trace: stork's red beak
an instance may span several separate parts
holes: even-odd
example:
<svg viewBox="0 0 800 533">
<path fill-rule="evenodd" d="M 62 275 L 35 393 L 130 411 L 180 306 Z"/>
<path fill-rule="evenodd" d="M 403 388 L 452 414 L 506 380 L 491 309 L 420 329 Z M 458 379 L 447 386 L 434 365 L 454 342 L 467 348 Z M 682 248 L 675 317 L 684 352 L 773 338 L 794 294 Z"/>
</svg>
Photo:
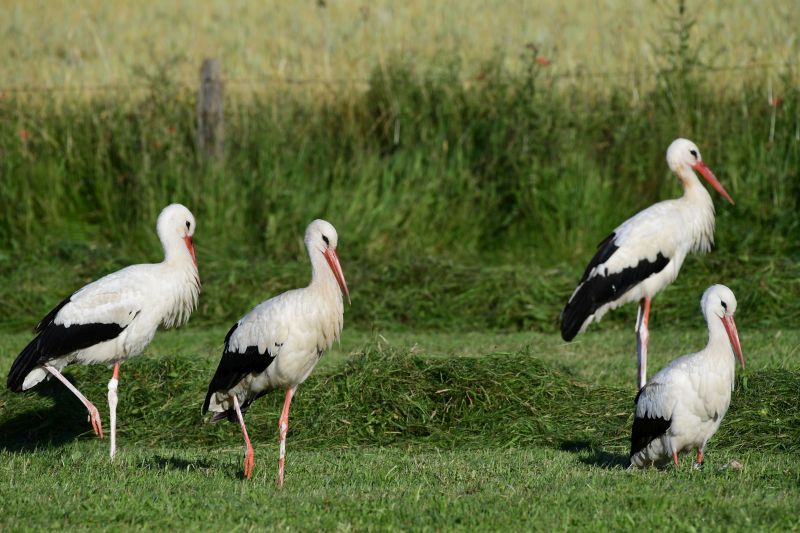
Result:
<svg viewBox="0 0 800 533">
<path fill-rule="evenodd" d="M 185 243 L 194 263 L 197 267 L 197 262 L 193 243 L 193 239 L 191 236 L 187 235 L 184 238 Z"/>
<path fill-rule="evenodd" d="M 745 364 L 743 354 L 735 322 L 733 316 L 723 316 L 721 319 L 725 328 L 732 346 L 735 355 L 739 361 L 744 370 Z"/>
<path fill-rule="evenodd" d="M 347 296 L 348 304 L 351 304 L 349 292 L 339 260 L 335 250 L 329 248 L 322 252 L 329 265 L 343 294 Z"/>
<path fill-rule="evenodd" d="M 709 183 L 716 190 L 726 199 L 732 204 L 734 204 L 733 200 L 711 170 L 707 167 L 703 161 L 698 161 L 691 167 L 696 171 L 700 173 Z"/>
</svg>

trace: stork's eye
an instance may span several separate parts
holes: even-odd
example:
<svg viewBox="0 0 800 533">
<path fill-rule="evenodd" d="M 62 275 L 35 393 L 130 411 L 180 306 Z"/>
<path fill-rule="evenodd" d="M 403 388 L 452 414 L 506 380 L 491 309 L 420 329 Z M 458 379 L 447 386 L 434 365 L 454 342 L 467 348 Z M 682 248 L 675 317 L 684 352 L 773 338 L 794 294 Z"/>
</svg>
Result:
<svg viewBox="0 0 800 533">
<path fill-rule="evenodd" d="M 690 153 L 696 158 L 698 157 L 698 154 L 696 150 L 692 149 L 691 151 L 690 149 Z"/>
<path fill-rule="evenodd" d="M 722 301 L 721 300 L 721 304 L 723 308 L 723 309 L 727 311 L 727 306 L 726 302 Z"/>
<path fill-rule="evenodd" d="M 191 224 L 189 221 L 186 221 L 185 223 L 187 230 L 190 230 Z"/>
<path fill-rule="evenodd" d="M 327 237 L 327 236 L 323 235 L 322 238 L 326 245 L 330 245 L 329 240 Z"/>
</svg>

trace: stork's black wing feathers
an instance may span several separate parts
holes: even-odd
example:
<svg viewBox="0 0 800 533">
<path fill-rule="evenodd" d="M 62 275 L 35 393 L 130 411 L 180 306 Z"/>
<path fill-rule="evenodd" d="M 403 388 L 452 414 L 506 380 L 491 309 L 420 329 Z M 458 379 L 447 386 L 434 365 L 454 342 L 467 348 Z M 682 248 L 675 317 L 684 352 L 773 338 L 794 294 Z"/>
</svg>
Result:
<svg viewBox="0 0 800 533">
<path fill-rule="evenodd" d="M 72 295 L 63 300 L 44 317 L 40 321 L 35 327 L 34 331 L 38 333 L 42 332 L 48 325 L 52 324 L 56 316 L 61 309 L 71 301 Z"/>
<path fill-rule="evenodd" d="M 635 417 L 632 428 L 630 457 L 644 449 L 654 440 L 665 434 L 671 425 L 671 420 L 660 417 L 649 417 L 646 412 L 644 417 Z M 634 403 L 636 405 L 645 387 L 642 387 L 637 394 Z"/>
<path fill-rule="evenodd" d="M 116 338 L 127 327 L 114 323 L 73 324 L 68 327 L 54 323 L 56 315 L 71 299 L 67 298 L 45 316 L 34 329 L 39 333 L 22 351 L 17 357 L 11 367 L 7 381 L 7 388 L 15 392 L 20 392 L 25 378 L 36 366 L 78 350 L 87 348 L 96 344 Z"/>
<path fill-rule="evenodd" d="M 565 306 L 561 316 L 561 330 L 562 338 L 566 341 L 570 341 L 577 335 L 586 319 L 602 306 L 617 299 L 637 284 L 664 269 L 671 260 L 659 252 L 654 262 L 643 258 L 638 264 L 623 269 L 618 272 L 606 272 L 591 274 L 594 268 L 606 262 L 620 248 L 614 243 L 615 233 L 612 233 L 598 245 L 598 250 L 586 269 L 580 282 L 578 289 Z"/>
<path fill-rule="evenodd" d="M 274 358 L 268 350 L 264 353 L 258 351 L 258 346 L 248 346 L 244 352 L 231 351 L 229 343 L 231 336 L 238 327 L 238 323 L 231 328 L 226 336 L 224 350 L 218 367 L 209 385 L 206 397 L 203 404 L 202 413 L 206 414 L 213 394 L 220 392 L 226 392 L 237 385 L 247 374 L 264 372 Z"/>
<path fill-rule="evenodd" d="M 581 283 L 585 282 L 594 268 L 608 260 L 619 248 L 615 243 L 614 239 L 617 233 L 613 232 L 597 245 L 597 250 L 594 256 L 586 268 L 580 282 Z"/>
</svg>

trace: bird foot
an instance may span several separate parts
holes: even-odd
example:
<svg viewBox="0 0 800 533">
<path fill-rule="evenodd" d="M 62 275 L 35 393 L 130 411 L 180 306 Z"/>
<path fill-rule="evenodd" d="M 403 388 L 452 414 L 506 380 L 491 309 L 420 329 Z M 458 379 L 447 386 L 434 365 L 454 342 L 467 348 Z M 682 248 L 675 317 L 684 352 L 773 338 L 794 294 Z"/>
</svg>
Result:
<svg viewBox="0 0 800 533">
<path fill-rule="evenodd" d="M 89 413 L 88 420 L 92 425 L 93 431 L 98 437 L 102 439 L 104 435 L 103 434 L 102 425 L 99 413 L 97 409 L 93 404 L 89 403 L 87 407 Z"/>
<path fill-rule="evenodd" d="M 246 479 L 250 480 L 251 478 L 254 466 L 254 452 L 252 446 L 248 445 L 245 454 L 243 470 L 244 468 L 244 475 Z"/>
<path fill-rule="evenodd" d="M 693 462 L 693 469 L 696 470 L 702 470 L 704 466 L 704 463 L 702 462 Z"/>
</svg>

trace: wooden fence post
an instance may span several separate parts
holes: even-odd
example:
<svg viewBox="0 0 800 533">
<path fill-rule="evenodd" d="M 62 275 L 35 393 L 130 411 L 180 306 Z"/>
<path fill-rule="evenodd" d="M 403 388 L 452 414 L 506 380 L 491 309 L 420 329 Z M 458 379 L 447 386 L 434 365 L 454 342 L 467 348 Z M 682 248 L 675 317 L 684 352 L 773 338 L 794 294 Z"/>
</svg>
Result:
<svg viewBox="0 0 800 533">
<path fill-rule="evenodd" d="M 217 158 L 223 156 L 224 135 L 223 85 L 220 60 L 207 58 L 203 61 L 200 71 L 200 86 L 198 91 L 196 108 L 197 116 L 197 139 L 199 152 L 209 158 Z"/>
</svg>

